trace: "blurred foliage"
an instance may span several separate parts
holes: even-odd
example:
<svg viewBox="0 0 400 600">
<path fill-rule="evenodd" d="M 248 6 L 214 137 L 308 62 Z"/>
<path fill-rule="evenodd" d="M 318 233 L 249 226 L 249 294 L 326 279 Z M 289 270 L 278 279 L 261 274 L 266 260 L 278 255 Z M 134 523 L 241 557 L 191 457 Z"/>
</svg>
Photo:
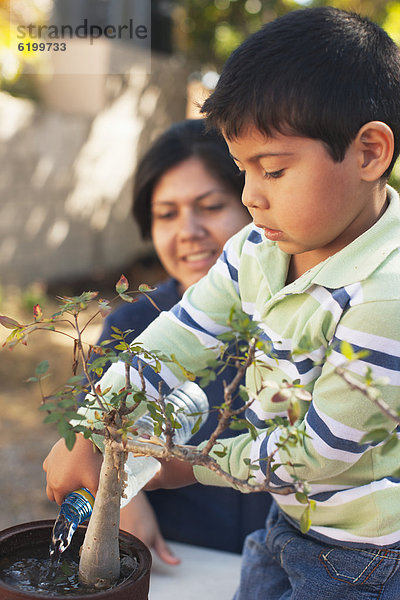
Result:
<svg viewBox="0 0 400 600">
<path fill-rule="evenodd" d="M 28 80 L 21 79 L 21 75 L 35 73 L 40 71 L 40 53 L 24 50 L 18 50 L 18 42 L 22 41 L 18 37 L 18 25 L 41 24 L 45 24 L 51 5 L 51 0 L 0 0 L 0 89 L 6 90 L 17 95 L 32 95 L 32 89 L 27 85 Z"/>
<path fill-rule="evenodd" d="M 400 5 L 398 0 L 260 0 L 173 0 L 174 39 L 175 49 L 183 53 L 202 66 L 215 68 L 219 70 L 232 51 L 247 37 L 266 23 L 292 10 L 305 7 L 330 5 L 343 9 L 357 12 L 370 18 L 386 29 L 396 42 L 400 44 Z"/>
<path fill-rule="evenodd" d="M 300 7 L 299 3 L 293 0 L 215 0 L 211 2 L 207 0 L 174 0 L 174 6 L 173 15 L 175 27 L 174 36 L 175 48 L 202 65 L 209 66 L 219 69 L 234 49 L 247 37 L 258 29 L 264 23 L 272 20 L 289 11 Z"/>
</svg>

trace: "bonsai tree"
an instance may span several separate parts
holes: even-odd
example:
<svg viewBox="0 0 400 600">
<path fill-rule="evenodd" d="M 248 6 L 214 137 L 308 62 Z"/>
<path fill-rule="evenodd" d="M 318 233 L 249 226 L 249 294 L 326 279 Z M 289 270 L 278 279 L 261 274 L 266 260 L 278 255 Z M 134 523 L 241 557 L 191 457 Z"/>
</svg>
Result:
<svg viewBox="0 0 400 600">
<path fill-rule="evenodd" d="M 229 331 L 219 336 L 221 344 L 216 350 L 215 358 L 207 368 L 197 374 L 200 386 L 205 385 L 228 364 L 234 364 L 237 371 L 233 380 L 224 384 L 224 395 L 218 408 L 218 423 L 207 443 L 200 448 L 174 443 L 175 431 L 180 428 L 179 416 L 160 390 L 156 398 L 147 392 L 143 375 L 139 366 L 142 389 L 132 388 L 129 373 L 133 357 L 140 357 L 158 373 L 164 361 L 178 362 L 174 356 L 162 356 L 156 352 L 149 352 L 139 344 L 128 344 L 126 338 L 130 332 L 114 328 L 113 336 L 114 348 L 109 348 L 109 339 L 96 346 L 84 341 L 86 327 L 97 316 L 105 317 L 111 310 L 111 301 L 99 298 L 97 292 L 85 292 L 77 297 L 59 297 L 59 311 L 46 318 L 39 304 L 34 307 L 33 322 L 23 325 L 8 316 L 0 316 L 0 323 L 11 331 L 4 345 L 11 348 L 20 343 L 26 344 L 30 335 L 39 331 L 49 331 L 70 337 L 73 350 L 72 373 L 64 386 L 49 395 L 44 392 L 43 380 L 48 377 L 48 361 L 40 362 L 31 381 L 39 384 L 41 392 L 41 410 L 46 413 L 44 421 L 55 423 L 68 448 L 73 449 L 77 433 L 88 439 L 102 440 L 103 460 L 98 491 L 81 554 L 79 576 L 86 585 L 109 586 L 118 579 L 120 571 L 119 543 L 118 539 L 120 502 L 124 492 L 126 474 L 123 467 L 129 452 L 137 456 L 151 456 L 166 460 L 177 459 L 209 468 L 243 491 L 271 491 L 275 494 L 296 493 L 297 500 L 305 505 L 300 524 L 304 533 L 311 526 L 311 512 L 316 503 L 308 497 L 309 485 L 294 475 L 292 484 L 280 487 L 270 486 L 271 475 L 282 463 L 276 462 L 276 453 L 283 448 L 290 454 L 290 448 L 303 443 L 307 434 L 299 427 L 300 401 L 311 401 L 311 395 L 296 381 L 268 382 L 268 366 L 257 361 L 257 350 L 270 355 L 271 347 L 260 338 L 257 324 L 241 311 L 232 310 L 229 319 Z M 280 430 L 280 438 L 275 451 L 267 458 L 266 475 L 263 484 L 238 479 L 225 472 L 210 454 L 211 450 L 222 458 L 227 451 L 219 437 L 225 429 L 244 430 L 255 440 L 258 434 L 256 429 L 242 414 L 256 399 L 259 393 L 267 387 L 273 388 L 273 402 L 286 402 L 287 417 L 278 416 L 266 422 L 267 428 Z M 396 435 L 379 427 L 382 414 L 400 422 L 399 414 L 383 404 L 378 388 L 383 382 L 375 382 L 369 372 L 362 382 L 351 377 L 343 366 L 336 370 L 348 383 L 349 387 L 360 390 L 380 408 L 376 420 L 377 429 L 369 433 L 370 439 L 384 442 L 383 451 L 398 442 Z M 121 360 L 125 365 L 125 386 L 119 390 L 101 389 L 96 382 L 108 364 Z M 117 298 L 127 302 L 135 302 L 137 293 L 145 294 L 151 303 L 151 288 L 144 284 L 134 291 L 130 291 L 127 279 L 123 275 L 116 285 Z M 260 384 L 255 394 L 239 383 L 250 364 L 260 371 Z M 148 410 L 154 424 L 154 437 L 142 437 L 136 424 L 139 417 Z M 362 353 L 355 353 L 346 343 L 340 351 L 348 361 L 356 360 Z M 240 409 L 232 409 L 233 400 L 238 394 L 243 401 Z M 82 316 L 95 303 L 96 311 L 82 323 Z M 250 472 L 258 470 L 260 465 L 244 459 Z M 203 416 L 199 414 L 191 433 L 197 432 Z M 180 365 L 187 379 L 194 380 L 195 376 Z M 284 463 L 291 467 L 296 473 L 296 464 Z M 77 405 L 85 390 L 86 398 Z M 81 379 L 84 371 L 86 382 Z M 88 409 L 92 417 L 87 418 Z"/>
</svg>

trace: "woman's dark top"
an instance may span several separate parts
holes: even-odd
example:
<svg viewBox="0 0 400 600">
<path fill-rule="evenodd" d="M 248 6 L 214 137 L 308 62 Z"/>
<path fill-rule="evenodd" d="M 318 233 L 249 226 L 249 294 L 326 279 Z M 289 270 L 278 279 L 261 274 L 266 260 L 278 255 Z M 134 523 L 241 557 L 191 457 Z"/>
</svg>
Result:
<svg viewBox="0 0 400 600">
<path fill-rule="evenodd" d="M 209 487 L 197 484 L 178 489 L 147 492 L 147 496 L 155 511 L 162 533 L 166 539 L 191 544 L 240 553 L 246 535 L 257 529 L 263 528 L 271 500 L 268 493 L 255 493 L 245 494 L 231 488 L 217 487 Z M 159 312 L 144 295 L 135 304 L 123 304 L 107 317 L 99 342 L 109 339 L 113 332 L 111 328 L 116 327 L 123 331 L 129 329 L 134 330 L 126 340 L 130 342 L 135 338 L 158 316 Z M 150 295 L 161 311 L 170 310 L 181 298 L 176 280 L 170 279 L 160 284 Z M 196 445 L 209 437 L 217 423 L 217 411 L 211 411 L 206 422 L 188 443 Z M 221 404 L 223 397 L 223 385 L 221 376 L 204 388 L 211 407 Z M 234 368 L 227 368 L 222 375 L 226 382 L 230 382 L 235 374 Z M 229 429 L 220 437 L 231 437 L 237 433 Z"/>
</svg>

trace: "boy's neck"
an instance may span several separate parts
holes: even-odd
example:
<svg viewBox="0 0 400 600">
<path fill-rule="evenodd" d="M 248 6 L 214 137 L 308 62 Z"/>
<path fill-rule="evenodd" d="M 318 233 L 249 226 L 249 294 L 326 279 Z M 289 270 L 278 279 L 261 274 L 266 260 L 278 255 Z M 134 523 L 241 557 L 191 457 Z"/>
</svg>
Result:
<svg viewBox="0 0 400 600">
<path fill-rule="evenodd" d="M 310 258 L 307 253 L 302 253 L 304 254 L 292 255 L 290 259 L 288 272 L 286 281 L 286 285 L 290 284 L 297 279 L 316 264 L 315 261 L 315 257 Z"/>
<path fill-rule="evenodd" d="M 318 264 L 328 258 L 328 255 L 322 251 L 320 257 L 314 252 L 307 252 L 299 254 L 292 255 L 290 259 L 288 272 L 286 280 L 286 285 L 288 285 L 294 281 L 299 278 L 306 272 L 311 269 Z M 336 251 L 329 254 L 331 255 L 336 253 Z M 338 248 L 337 251 L 338 251 L 342 248 Z"/>
<path fill-rule="evenodd" d="M 286 286 L 291 283 L 303 275 L 307 271 L 336 253 L 349 244 L 356 238 L 351 236 L 350 239 L 341 241 L 336 248 L 334 243 L 327 252 L 325 248 L 297 254 L 291 256 L 286 282 Z M 365 230 L 365 231 L 374 225 L 381 217 L 386 210 L 389 203 L 385 193 L 384 199 L 379 212 L 372 223 Z"/>
</svg>

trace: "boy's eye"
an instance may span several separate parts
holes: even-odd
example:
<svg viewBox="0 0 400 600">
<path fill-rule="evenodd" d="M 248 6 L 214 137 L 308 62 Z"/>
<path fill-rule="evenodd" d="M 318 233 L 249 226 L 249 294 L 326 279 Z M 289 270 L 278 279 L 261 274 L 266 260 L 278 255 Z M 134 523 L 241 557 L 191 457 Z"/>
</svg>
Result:
<svg viewBox="0 0 400 600">
<path fill-rule="evenodd" d="M 264 174 L 264 178 L 267 179 L 277 179 L 281 177 L 284 173 L 284 169 L 281 169 L 273 172 L 269 172 L 265 171 Z"/>
</svg>

